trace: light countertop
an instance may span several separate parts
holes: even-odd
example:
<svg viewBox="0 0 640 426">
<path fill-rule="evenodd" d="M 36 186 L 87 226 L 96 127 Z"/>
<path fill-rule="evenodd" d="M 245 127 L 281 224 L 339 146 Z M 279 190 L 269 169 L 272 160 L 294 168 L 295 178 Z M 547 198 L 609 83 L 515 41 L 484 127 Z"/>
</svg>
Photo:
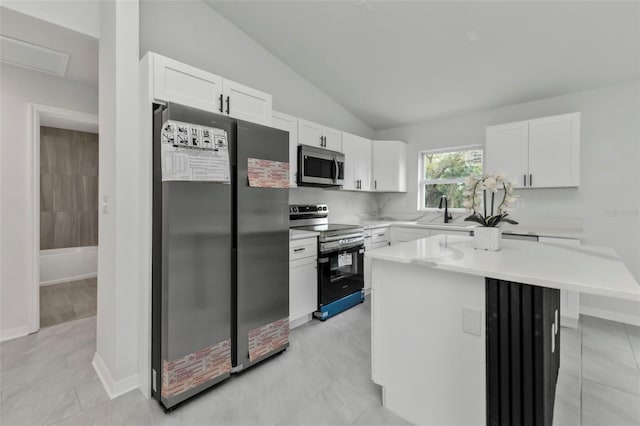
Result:
<svg viewBox="0 0 640 426">
<path fill-rule="evenodd" d="M 477 225 L 470 222 L 457 221 L 446 225 L 440 223 L 434 222 L 396 221 L 390 221 L 364 220 L 360 222 L 365 228 L 369 229 L 392 226 L 425 229 L 432 229 L 458 231 L 469 231 Z M 511 225 L 505 224 L 502 229 L 504 234 L 532 235 L 542 237 L 548 237 L 572 239 L 582 239 L 584 236 L 580 230 L 566 228 L 560 228 L 520 225 Z"/>
<path fill-rule="evenodd" d="M 302 230 L 296 230 L 290 229 L 289 232 L 290 241 L 295 240 L 297 240 L 307 238 L 314 238 L 318 236 L 319 234 L 318 232 Z"/>
<path fill-rule="evenodd" d="M 450 235 L 438 235 L 430 237 L 365 252 L 365 257 L 399 263 L 420 265 L 431 268 L 534 285 L 584 293 L 640 301 L 640 286 L 613 249 L 593 246 L 569 246 L 557 244 L 503 239 L 501 251 L 495 252 L 473 249 L 473 237 Z"/>
</svg>

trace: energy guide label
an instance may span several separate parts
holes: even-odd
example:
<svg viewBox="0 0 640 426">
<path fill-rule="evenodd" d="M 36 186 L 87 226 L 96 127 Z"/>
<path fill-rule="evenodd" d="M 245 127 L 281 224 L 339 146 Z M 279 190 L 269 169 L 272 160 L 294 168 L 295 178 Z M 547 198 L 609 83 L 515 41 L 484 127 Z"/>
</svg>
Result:
<svg viewBox="0 0 640 426">
<path fill-rule="evenodd" d="M 227 132 L 221 129 L 213 128 L 171 120 L 167 120 L 162 126 L 161 141 L 162 181 L 193 181 L 230 182 L 229 146 Z"/>
</svg>

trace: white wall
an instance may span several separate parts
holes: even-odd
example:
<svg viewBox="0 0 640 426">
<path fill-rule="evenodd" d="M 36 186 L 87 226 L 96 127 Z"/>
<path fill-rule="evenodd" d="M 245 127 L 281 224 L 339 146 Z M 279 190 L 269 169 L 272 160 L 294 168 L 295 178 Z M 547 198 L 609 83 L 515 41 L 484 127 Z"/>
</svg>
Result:
<svg viewBox="0 0 640 426">
<path fill-rule="evenodd" d="M 79 32 L 98 38 L 100 34 L 100 4 L 99 0 L 66 1 L 64 0 L 49 1 L 25 0 L 2 0 L 2 6 L 55 24 Z"/>
<path fill-rule="evenodd" d="M 149 50 L 266 92 L 273 95 L 273 109 L 369 138 L 374 132 L 347 110 L 298 74 L 212 8 L 199 1 L 156 1 L 142 0 L 140 4 L 140 58 Z"/>
<path fill-rule="evenodd" d="M 0 251 L 2 268 L 0 268 L 0 339 L 15 337 L 36 330 L 28 330 L 28 308 L 31 302 L 28 291 L 29 286 L 34 285 L 33 266 L 35 249 L 33 245 L 34 231 L 31 224 L 35 211 L 32 194 L 32 157 L 28 109 L 27 103 L 34 103 L 94 114 L 98 113 L 98 92 L 97 87 L 69 81 L 64 79 L 8 65 L 2 64 L 0 68 L 0 104 L 2 112 L 0 116 Z"/>
<path fill-rule="evenodd" d="M 375 199 L 373 194 L 308 187 L 291 188 L 289 195 L 290 204 L 328 204 L 330 212 L 329 216 L 330 222 L 356 223 L 360 219 L 359 215 L 371 213 L 375 208 Z"/>
<path fill-rule="evenodd" d="M 502 123 L 577 111 L 582 112 L 581 131 L 581 183 L 578 189 L 543 189 L 518 191 L 524 201 L 524 206 L 513 212 L 512 217 L 524 224 L 541 225 L 552 223 L 557 226 L 582 226 L 585 238 L 582 243 L 613 247 L 636 278 L 640 282 L 640 174 L 638 168 L 640 157 L 640 85 L 637 82 L 582 92 L 531 102 L 499 108 L 377 132 L 377 139 L 400 139 L 408 142 L 409 163 L 417 166 L 409 168 L 409 192 L 405 195 L 387 195 L 391 199 L 384 212 L 416 212 L 417 199 L 418 153 L 422 150 L 484 143 L 486 126 Z M 640 323 L 640 305 L 587 296 L 582 296 L 580 305 L 587 309 L 614 312 L 635 318 L 634 322 Z"/>
<path fill-rule="evenodd" d="M 93 364 L 109 396 L 113 398 L 138 386 L 138 301 L 140 282 L 140 240 L 138 236 L 140 203 L 138 199 L 140 178 L 138 172 L 140 139 L 138 96 L 139 91 L 138 28 L 138 2 L 134 0 L 124 1 L 106 0 L 101 2 L 101 37 L 99 49 L 100 70 L 99 97 L 100 110 L 99 123 L 100 142 L 99 149 L 99 196 L 101 202 L 107 199 L 107 212 L 101 206 L 99 222 L 98 290 L 96 351 Z"/>
</svg>

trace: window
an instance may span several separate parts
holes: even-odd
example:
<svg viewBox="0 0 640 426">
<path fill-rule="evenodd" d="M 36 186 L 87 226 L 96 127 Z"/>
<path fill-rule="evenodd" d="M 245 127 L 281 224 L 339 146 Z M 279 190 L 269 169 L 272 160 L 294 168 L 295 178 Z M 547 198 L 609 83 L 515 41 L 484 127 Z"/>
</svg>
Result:
<svg viewBox="0 0 640 426">
<path fill-rule="evenodd" d="M 441 196 L 447 196 L 449 208 L 463 208 L 463 201 L 464 181 L 470 175 L 483 175 L 483 146 L 473 146 L 434 151 L 424 151 L 420 153 L 420 181 L 418 206 L 421 210 L 439 207 Z"/>
</svg>

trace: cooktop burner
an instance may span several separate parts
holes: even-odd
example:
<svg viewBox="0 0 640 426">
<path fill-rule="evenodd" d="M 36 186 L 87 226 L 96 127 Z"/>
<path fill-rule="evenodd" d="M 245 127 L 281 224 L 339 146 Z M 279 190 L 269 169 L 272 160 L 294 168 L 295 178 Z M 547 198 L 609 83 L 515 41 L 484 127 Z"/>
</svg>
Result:
<svg viewBox="0 0 640 426">
<path fill-rule="evenodd" d="M 328 218 L 329 212 L 327 205 L 321 204 L 315 205 L 291 205 L 289 210 L 290 212 L 290 227 L 294 229 L 319 232 L 320 234 L 320 241 L 325 241 L 333 237 L 337 237 L 343 235 L 364 234 L 364 227 L 356 224 L 334 224 L 330 223 Z"/>
</svg>

